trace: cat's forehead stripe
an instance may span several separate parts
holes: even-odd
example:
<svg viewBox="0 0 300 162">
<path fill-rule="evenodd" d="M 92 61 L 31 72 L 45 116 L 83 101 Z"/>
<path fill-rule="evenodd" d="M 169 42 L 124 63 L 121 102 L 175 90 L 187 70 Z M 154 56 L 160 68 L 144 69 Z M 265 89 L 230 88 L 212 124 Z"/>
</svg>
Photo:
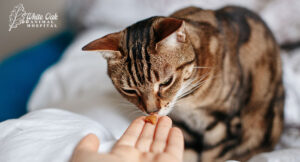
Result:
<svg viewBox="0 0 300 162">
<path fill-rule="evenodd" d="M 150 44 L 151 37 L 150 33 L 153 21 L 153 17 L 149 19 L 145 20 L 137 23 L 127 28 L 126 45 L 128 54 L 126 62 L 128 63 L 128 69 L 131 76 L 133 80 L 135 80 L 142 84 L 145 83 L 146 77 L 149 82 L 152 82 L 151 77 L 151 67 L 150 56 L 148 52 L 148 48 Z M 131 68 L 133 68 L 132 65 L 132 61 L 134 64 L 134 74 Z M 146 69 L 146 71 L 143 70 Z"/>
<path fill-rule="evenodd" d="M 126 58 L 128 72 L 132 79 L 135 86 L 137 85 L 137 83 L 134 77 L 133 78 L 133 73 L 131 67 L 132 69 L 132 63 L 129 50 L 130 49 L 129 46 L 130 34 L 130 30 L 127 30 L 126 41 L 126 47 L 128 55 L 127 56 L 127 60 Z"/>
<path fill-rule="evenodd" d="M 138 65 L 137 71 L 140 72 L 137 74 L 140 74 L 140 78 L 139 79 L 142 85 L 145 81 L 145 77 L 143 69 L 144 68 L 143 59 L 143 55 L 142 50 L 144 42 L 144 38 L 145 38 L 144 34 L 145 26 L 147 24 L 143 23 L 139 23 L 138 26 L 137 30 L 135 32 L 135 37 L 136 55 L 137 55 L 135 60 Z"/>
<path fill-rule="evenodd" d="M 130 80 L 130 78 L 128 77 L 126 77 L 128 87 L 132 87 Z"/>
<path fill-rule="evenodd" d="M 152 82 L 151 81 L 151 69 L 150 56 L 148 52 L 148 48 L 150 44 L 150 39 L 151 35 L 150 34 L 151 28 L 153 21 L 151 22 L 149 22 L 146 30 L 146 41 L 145 45 L 146 43 L 144 50 L 145 48 L 145 55 L 148 68 L 147 69 L 147 75 L 148 81 Z"/>
<path fill-rule="evenodd" d="M 136 77 L 136 81 L 140 83 L 141 83 L 141 78 L 138 68 L 137 61 L 138 63 L 137 56 L 138 54 L 139 56 L 139 51 L 137 51 L 138 49 L 137 44 L 141 44 L 139 42 L 140 40 L 138 38 L 138 33 L 137 29 L 132 28 L 134 27 L 129 27 L 128 29 L 129 33 L 128 31 L 129 39 L 129 46 L 130 44 L 129 49 L 128 55 L 129 57 L 131 53 L 132 54 L 132 58 L 131 58 L 134 65 L 134 71 L 135 75 L 132 76 L 133 78 Z"/>
</svg>

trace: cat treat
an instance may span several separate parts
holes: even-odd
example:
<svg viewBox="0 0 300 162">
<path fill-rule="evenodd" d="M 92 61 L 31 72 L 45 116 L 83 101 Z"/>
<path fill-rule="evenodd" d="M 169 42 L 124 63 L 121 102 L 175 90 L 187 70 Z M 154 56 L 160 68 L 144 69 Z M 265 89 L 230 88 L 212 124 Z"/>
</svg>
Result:
<svg viewBox="0 0 300 162">
<path fill-rule="evenodd" d="M 153 115 L 148 116 L 145 118 L 145 122 L 148 122 L 154 125 L 157 123 L 157 119 L 158 120 L 156 115 L 152 114 Z"/>
</svg>

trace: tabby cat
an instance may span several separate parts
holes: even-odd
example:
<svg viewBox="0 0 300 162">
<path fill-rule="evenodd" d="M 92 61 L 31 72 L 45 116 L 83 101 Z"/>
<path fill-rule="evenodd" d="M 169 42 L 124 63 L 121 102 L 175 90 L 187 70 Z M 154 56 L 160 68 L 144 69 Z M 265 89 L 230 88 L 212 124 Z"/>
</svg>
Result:
<svg viewBox="0 0 300 162">
<path fill-rule="evenodd" d="M 101 51 L 108 62 L 108 74 L 116 88 L 123 96 L 144 112 L 170 116 L 177 125 L 182 128 L 185 136 L 185 146 L 187 150 L 194 150 L 197 154 L 198 161 L 210 162 L 215 161 L 223 161 L 227 159 L 246 160 L 255 154 L 272 149 L 279 139 L 283 128 L 283 113 L 284 91 L 282 83 L 282 69 L 278 46 L 270 30 L 259 16 L 245 8 L 229 6 L 218 10 L 205 10 L 194 7 L 184 8 L 167 17 L 152 17 L 136 23 L 119 32 L 107 35 L 86 45 L 82 50 L 89 51 Z"/>
</svg>

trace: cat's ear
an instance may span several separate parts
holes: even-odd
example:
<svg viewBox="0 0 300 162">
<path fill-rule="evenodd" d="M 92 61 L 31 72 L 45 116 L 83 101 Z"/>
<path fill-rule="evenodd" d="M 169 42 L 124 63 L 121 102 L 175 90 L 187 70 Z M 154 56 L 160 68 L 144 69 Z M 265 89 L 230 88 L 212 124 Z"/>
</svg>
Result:
<svg viewBox="0 0 300 162">
<path fill-rule="evenodd" d="M 121 57 L 122 55 L 119 49 L 120 49 L 120 43 L 122 36 L 122 32 L 118 32 L 110 34 L 109 34 L 101 38 L 95 40 L 89 43 L 82 48 L 83 51 L 98 51 L 102 54 L 105 59 L 112 59 Z"/>
<path fill-rule="evenodd" d="M 182 43 L 186 42 L 186 38 L 185 25 L 184 21 L 179 19 L 173 18 L 163 18 L 161 21 L 156 24 L 154 28 L 156 39 L 157 46 L 158 45 L 162 44 L 166 44 L 169 46 L 177 45 L 178 43 Z"/>
</svg>

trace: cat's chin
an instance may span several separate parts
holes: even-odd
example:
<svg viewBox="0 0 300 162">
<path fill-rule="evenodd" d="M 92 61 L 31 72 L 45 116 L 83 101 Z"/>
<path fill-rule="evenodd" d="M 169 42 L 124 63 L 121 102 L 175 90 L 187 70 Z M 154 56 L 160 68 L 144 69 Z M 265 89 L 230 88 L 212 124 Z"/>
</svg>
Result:
<svg viewBox="0 0 300 162">
<path fill-rule="evenodd" d="M 158 115 L 162 116 L 166 116 L 167 115 L 171 112 L 173 108 L 171 107 L 167 107 L 160 109 L 158 113 Z"/>
</svg>

